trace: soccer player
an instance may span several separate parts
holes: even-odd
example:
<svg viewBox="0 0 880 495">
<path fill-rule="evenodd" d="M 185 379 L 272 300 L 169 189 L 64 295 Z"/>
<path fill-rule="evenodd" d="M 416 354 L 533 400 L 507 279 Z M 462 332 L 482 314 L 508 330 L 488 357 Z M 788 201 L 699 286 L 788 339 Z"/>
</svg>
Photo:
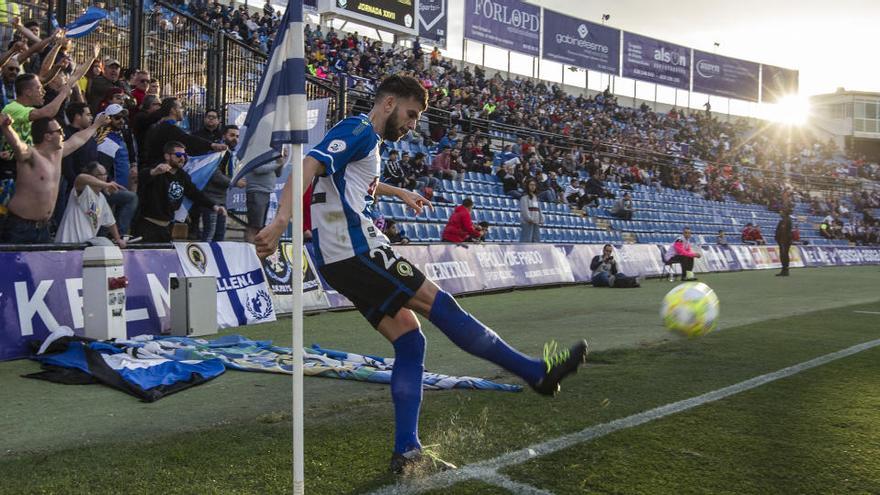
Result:
<svg viewBox="0 0 880 495">
<path fill-rule="evenodd" d="M 311 205 L 312 237 L 317 268 L 331 286 L 350 300 L 363 315 L 394 347 L 395 359 L 391 380 L 391 392 L 395 413 L 395 436 L 390 470 L 398 475 L 425 469 L 450 469 L 454 466 L 423 450 L 418 437 L 418 418 L 422 394 L 422 379 L 426 342 L 416 312 L 427 318 L 457 346 L 474 355 L 490 361 L 517 375 L 540 394 L 555 395 L 563 378 L 576 371 L 586 358 L 588 344 L 582 340 L 567 350 L 557 352 L 555 343 L 545 344 L 543 359 L 537 359 L 518 352 L 493 331 L 461 308 L 452 296 L 427 279 L 418 269 L 391 249 L 388 239 L 375 227 L 366 212 L 376 195 L 397 196 L 418 215 L 432 204 L 417 193 L 380 182 L 380 147 L 382 140 L 397 141 L 416 125 L 427 104 L 427 93 L 416 78 L 395 75 L 385 79 L 377 89 L 374 104 L 369 114 L 349 117 L 338 123 L 303 159 L 303 184 L 314 184 Z M 259 232 L 256 238 L 257 251 L 261 258 L 273 253 L 291 218 L 291 179 L 287 180 L 275 220 Z"/>
</svg>

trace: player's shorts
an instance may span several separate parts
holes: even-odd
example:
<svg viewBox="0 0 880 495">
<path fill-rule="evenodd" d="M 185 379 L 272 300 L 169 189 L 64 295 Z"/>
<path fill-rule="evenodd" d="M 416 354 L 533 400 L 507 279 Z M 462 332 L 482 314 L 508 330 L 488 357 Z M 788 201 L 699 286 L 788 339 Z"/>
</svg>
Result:
<svg viewBox="0 0 880 495">
<path fill-rule="evenodd" d="M 425 281 L 425 275 L 408 261 L 398 255 L 388 246 L 382 246 L 364 254 L 322 266 L 319 271 L 332 288 L 350 300 L 371 324 L 376 328 L 384 316 L 394 317 L 403 306 L 410 300 Z"/>
</svg>

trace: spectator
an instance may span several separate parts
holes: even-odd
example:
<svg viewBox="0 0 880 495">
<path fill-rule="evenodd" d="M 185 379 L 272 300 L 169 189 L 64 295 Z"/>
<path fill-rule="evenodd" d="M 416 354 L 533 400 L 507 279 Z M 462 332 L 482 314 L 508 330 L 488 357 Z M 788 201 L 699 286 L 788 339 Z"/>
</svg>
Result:
<svg viewBox="0 0 880 495">
<path fill-rule="evenodd" d="M 609 244 L 604 244 L 602 253 L 593 257 L 590 267 L 592 271 L 591 282 L 594 287 L 634 288 L 641 286 L 638 277 L 631 277 L 619 272 L 616 261 L 613 256 L 613 247 Z"/>
<path fill-rule="evenodd" d="M 385 162 L 382 174 L 382 182 L 398 187 L 404 187 L 406 179 L 400 160 L 398 159 L 399 155 L 398 150 L 391 150 L 389 153 L 388 158 Z"/>
<path fill-rule="evenodd" d="M 748 223 L 747 224 L 741 233 L 742 241 L 747 244 L 758 245 L 762 245 L 766 244 L 766 243 L 760 230 L 760 226 L 756 224 Z"/>
<path fill-rule="evenodd" d="M 16 97 L 15 82 L 20 72 L 20 67 L 18 61 L 14 58 L 7 61 L 5 65 L 2 68 L 2 75 L 0 75 L 0 96 L 2 96 L 2 106 L 5 107 Z"/>
<path fill-rule="evenodd" d="M 431 167 L 434 177 L 438 179 L 447 179 L 456 180 L 458 175 L 456 171 L 451 168 L 452 157 L 450 148 L 445 146 L 440 148 L 440 153 L 434 157 Z"/>
<path fill-rule="evenodd" d="M 728 242 L 724 231 L 723 229 L 719 230 L 716 239 L 716 244 L 720 246 L 728 246 Z"/>
<path fill-rule="evenodd" d="M 2 242 L 30 244 L 49 242 L 49 221 L 52 217 L 59 189 L 62 157 L 74 151 L 93 135 L 99 125 L 106 123 L 106 116 L 99 119 L 88 128 L 73 135 L 65 142 L 62 136 L 63 129 L 57 121 L 47 118 L 35 120 L 32 126 L 34 144 L 30 145 L 20 138 L 14 128 L 12 117 L 7 114 L 0 114 L 0 129 L 7 143 L 11 148 L 17 163 L 17 175 L 15 191 L 10 201 L 2 235 Z"/>
<path fill-rule="evenodd" d="M 137 224 L 137 234 L 143 237 L 144 242 L 170 242 L 172 238 L 170 227 L 176 211 L 180 206 L 184 197 L 203 207 L 212 209 L 220 215 L 226 215 L 225 207 L 212 203 L 192 182 L 189 175 L 182 170 L 187 158 L 186 148 L 182 142 L 168 141 L 163 148 L 165 160 L 151 169 L 142 167 L 139 174 L 139 197 L 141 206 Z"/>
<path fill-rule="evenodd" d="M 617 201 L 611 212 L 611 215 L 626 221 L 632 220 L 634 210 L 633 201 L 629 192 L 625 192 L 622 198 Z"/>
<path fill-rule="evenodd" d="M 389 240 L 391 244 L 399 244 L 404 245 L 410 243 L 410 239 L 407 237 L 404 229 L 400 228 L 398 224 L 392 219 L 385 219 L 383 233 Z"/>
<path fill-rule="evenodd" d="M 137 178 L 137 168 L 133 155 L 129 151 L 130 145 L 124 134 L 128 113 L 123 107 L 114 104 L 107 107 L 103 113 L 111 118 L 108 126 L 101 130 L 97 139 L 98 159 L 109 173 L 109 180 L 122 187 L 108 193 L 107 203 L 113 208 L 119 230 L 123 236 L 127 234 L 135 213 L 138 201 L 137 195 L 128 189 Z"/>
<path fill-rule="evenodd" d="M 224 129 L 221 127 L 219 113 L 213 109 L 208 109 L 205 113 L 203 121 L 203 127 L 199 130 L 193 133 L 193 135 L 213 143 L 218 143 L 223 142 L 224 134 Z"/>
<path fill-rule="evenodd" d="M 591 175 L 584 187 L 585 205 L 590 204 L 594 204 L 595 208 L 599 206 L 599 199 L 604 198 L 613 199 L 614 195 L 606 190 L 603 180 L 605 176 L 600 172 Z"/>
<path fill-rule="evenodd" d="M 790 212 L 784 209 L 780 213 L 781 217 L 777 225 L 774 237 L 778 246 L 781 265 L 781 271 L 776 275 L 785 277 L 789 276 L 790 253 L 789 253 L 793 239 L 792 238 L 792 224 Z"/>
<path fill-rule="evenodd" d="M 223 143 L 214 143 L 196 136 L 189 135 L 176 124 L 183 119 L 183 106 L 177 98 L 171 97 L 163 100 L 159 111 L 159 121 L 147 131 L 145 139 L 145 155 L 140 167 L 151 170 L 158 164 L 167 159 L 167 153 L 163 153 L 166 142 L 182 142 L 184 146 L 194 157 L 214 151 L 224 151 L 228 148 Z"/>
<path fill-rule="evenodd" d="M 149 87 L 150 75 L 148 71 L 139 69 L 135 71 L 132 79 L 130 95 L 135 99 L 137 109 L 141 109 Z"/>
<path fill-rule="evenodd" d="M 160 116 L 161 102 L 156 96 L 150 95 L 146 95 L 144 99 L 139 112 L 133 116 L 131 126 L 132 132 L 137 149 L 141 156 L 139 158 L 138 163 L 143 162 L 146 135 L 149 128 L 159 120 Z"/>
<path fill-rule="evenodd" d="M 521 227 L 520 242 L 527 243 L 536 243 L 541 241 L 540 228 L 544 221 L 543 213 L 541 212 L 540 205 L 537 194 L 537 181 L 531 178 L 526 184 L 526 191 L 520 199 L 520 213 Z"/>
<path fill-rule="evenodd" d="M 502 187 L 504 194 L 514 199 L 519 200 L 522 195 L 522 191 L 518 187 L 519 182 L 517 181 L 515 173 L 514 173 L 512 164 L 503 164 L 497 171 L 496 175 L 502 183 Z"/>
<path fill-rule="evenodd" d="M 93 114 L 99 113 L 101 105 L 111 89 L 116 88 L 124 89 L 124 82 L 120 79 L 121 71 L 121 65 L 118 60 L 108 57 L 103 64 L 103 68 L 99 74 L 91 78 L 85 92 L 86 100 Z"/>
<path fill-rule="evenodd" d="M 126 245 L 126 241 L 122 238 L 110 206 L 105 199 L 105 193 L 110 195 L 121 190 L 119 185 L 108 180 L 107 170 L 99 162 L 92 162 L 86 166 L 82 174 L 77 176 L 56 235 L 55 242 L 60 243 L 83 243 L 97 236 L 100 228 L 106 228 L 114 241 L 123 249 Z"/>
<path fill-rule="evenodd" d="M 228 189 L 231 184 L 232 164 L 234 157 L 231 151 L 228 151 L 214 172 L 203 192 L 212 202 L 225 208 Z M 225 240 L 226 228 L 226 216 L 218 214 L 214 209 L 203 209 L 201 211 L 202 228 L 200 241 L 205 242 L 219 242 Z M 239 138 L 239 127 L 234 125 L 228 125 L 223 128 L 223 143 L 227 145 L 230 150 L 234 150 L 237 146 Z M 246 179 L 240 179 L 236 187 L 246 187 Z"/>
<path fill-rule="evenodd" d="M 458 243 L 481 240 L 484 234 L 479 228 L 474 227 L 471 217 L 474 203 L 470 197 L 463 200 L 462 204 L 456 207 L 450 216 L 442 234 L 441 239 L 446 242 Z"/>
<path fill-rule="evenodd" d="M 271 161 L 254 169 L 245 176 L 246 185 L 245 189 L 246 195 L 247 223 L 245 230 L 245 242 L 253 243 L 256 235 L 265 224 L 270 198 L 275 190 L 278 175 L 286 162 L 287 152 L 286 146 L 283 153 L 277 160 Z"/>
<path fill-rule="evenodd" d="M 694 258 L 701 258 L 701 253 L 697 252 L 692 249 L 690 241 L 691 237 L 691 229 L 688 227 L 684 227 L 682 236 L 678 237 L 666 250 L 664 254 L 664 261 L 667 265 L 675 263 L 679 263 L 681 267 L 681 281 L 693 281 L 697 280 L 693 274 Z"/>
<path fill-rule="evenodd" d="M 62 161 L 62 174 L 53 222 L 55 226 L 59 225 L 63 217 L 64 209 L 68 202 L 68 197 L 76 177 L 83 172 L 87 165 L 98 160 L 99 156 L 97 148 L 97 143 L 94 136 L 90 136 L 85 142 L 72 153 L 65 156 Z M 91 111 L 86 104 L 77 102 L 69 105 L 65 111 L 68 123 L 64 130 L 64 138 L 68 139 L 75 134 L 91 126 L 93 122 Z"/>
<path fill-rule="evenodd" d="M 441 150 L 445 147 L 452 149 L 454 148 L 458 142 L 457 132 L 455 128 L 449 128 L 447 134 L 442 137 L 438 143 Z"/>
</svg>

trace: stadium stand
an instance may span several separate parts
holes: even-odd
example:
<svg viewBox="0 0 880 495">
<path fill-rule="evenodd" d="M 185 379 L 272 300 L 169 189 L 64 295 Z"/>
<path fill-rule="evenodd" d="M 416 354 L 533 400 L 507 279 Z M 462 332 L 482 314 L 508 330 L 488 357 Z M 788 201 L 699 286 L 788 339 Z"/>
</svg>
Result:
<svg viewBox="0 0 880 495">
<path fill-rule="evenodd" d="M 430 105 L 419 131 L 387 146 L 410 156 L 403 164 L 414 188 L 429 185 L 438 208 L 424 217 L 411 218 L 395 200 L 382 199 L 375 214 L 396 220 L 414 242 L 437 242 L 453 206 L 468 196 L 475 202 L 474 218 L 492 224 L 487 242 L 517 242 L 519 229 L 518 200 L 524 179 L 538 178 L 545 219 L 541 241 L 561 243 L 637 242 L 666 244 L 687 224 L 703 243 L 712 243 L 720 230 L 725 232 L 730 243 L 739 243 L 742 226 L 753 222 L 771 237 L 781 208 L 793 211 L 802 242 L 818 245 L 871 244 L 880 241 L 876 212 L 880 205 L 880 166 L 861 157 L 847 156 L 805 130 L 789 135 L 779 126 L 753 120 L 724 118 L 708 112 L 676 109 L 660 114 L 644 103 L 636 108 L 623 106 L 611 92 L 569 94 L 552 82 L 491 74 L 485 68 L 444 59 L 436 53 L 415 57 L 411 50 L 324 26 L 308 26 L 305 35 L 310 98 L 330 97 L 329 121 L 364 110 L 376 80 L 385 74 L 405 73 L 418 77 L 430 93 Z M 199 132 L 205 110 L 250 101 L 272 43 L 280 12 L 194 1 L 145 2 L 142 19 L 133 19 L 131 3 L 122 0 L 104 3 L 113 23 L 61 49 L 75 60 L 100 41 L 104 63 L 118 59 L 124 73 L 118 85 L 141 102 L 132 83 L 140 73 L 150 77 L 146 94 L 179 97 L 187 110 L 180 127 Z M 562 193 L 572 178 L 584 181 L 604 176 L 604 195 L 580 207 L 570 207 Z M 431 166 L 441 143 L 453 149 L 452 167 L 458 171 L 458 180 L 432 180 Z M 636 211 L 631 221 L 615 218 L 608 212 L 625 190 L 631 193 Z M 47 18 L 45 5 L 20 4 L 23 20 Z M 86 5 L 75 2 L 54 8 L 69 21 L 82 12 Z M 10 23 L 1 34 L 7 47 L 24 32 Z M 511 164 L 512 187 L 504 187 L 497 171 L 505 164 Z M 131 111 L 133 141 L 140 144 L 147 127 L 139 127 Z M 89 73 L 80 86 L 87 96 L 95 76 Z M 424 167 L 412 167 L 414 157 L 425 156 Z M 142 29 L 138 36 L 130 35 L 139 22 Z"/>
</svg>

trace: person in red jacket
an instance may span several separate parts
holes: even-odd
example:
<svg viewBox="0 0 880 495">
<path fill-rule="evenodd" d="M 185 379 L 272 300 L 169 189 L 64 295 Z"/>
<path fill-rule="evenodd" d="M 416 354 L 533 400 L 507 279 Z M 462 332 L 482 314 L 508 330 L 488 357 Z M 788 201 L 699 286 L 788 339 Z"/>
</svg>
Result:
<svg viewBox="0 0 880 495">
<path fill-rule="evenodd" d="M 481 240 L 484 234 L 481 229 L 474 227 L 471 217 L 473 206 L 473 200 L 470 198 L 465 198 L 461 205 L 456 207 L 449 219 L 447 224 L 442 234 L 442 240 L 448 242 L 460 243 L 472 240 Z"/>
</svg>

